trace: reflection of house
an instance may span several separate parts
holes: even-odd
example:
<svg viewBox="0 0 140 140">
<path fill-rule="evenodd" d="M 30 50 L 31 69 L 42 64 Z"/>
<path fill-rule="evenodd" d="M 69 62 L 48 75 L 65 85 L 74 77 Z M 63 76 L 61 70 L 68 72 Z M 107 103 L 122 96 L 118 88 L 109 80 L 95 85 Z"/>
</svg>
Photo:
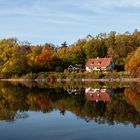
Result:
<svg viewBox="0 0 140 140">
<path fill-rule="evenodd" d="M 114 63 L 112 58 L 98 58 L 98 57 L 95 59 L 88 59 L 87 63 L 86 64 L 86 71 L 90 71 L 89 72 L 96 70 L 94 71 L 101 70 L 110 70 L 114 69 L 115 64 Z"/>
<path fill-rule="evenodd" d="M 90 88 L 86 88 L 85 93 L 85 95 L 88 101 L 97 101 L 95 102 L 102 101 L 107 102 L 111 100 L 111 90 L 107 89 L 101 89 L 95 88 L 97 89 Z"/>
<path fill-rule="evenodd" d="M 75 94 L 75 95 L 79 94 L 84 93 L 85 90 L 83 89 L 70 88 L 66 90 L 68 91 L 67 92 L 70 94 Z"/>
<path fill-rule="evenodd" d="M 84 71 L 85 69 L 82 65 L 78 64 L 73 65 L 75 66 L 71 65 L 69 66 L 68 69 L 69 72 L 75 72 Z"/>
<path fill-rule="evenodd" d="M 101 88 L 103 89 L 99 88 L 86 88 L 85 91 L 87 93 L 91 93 L 102 92 L 106 92 L 108 90 L 104 88 L 105 89 Z"/>
</svg>

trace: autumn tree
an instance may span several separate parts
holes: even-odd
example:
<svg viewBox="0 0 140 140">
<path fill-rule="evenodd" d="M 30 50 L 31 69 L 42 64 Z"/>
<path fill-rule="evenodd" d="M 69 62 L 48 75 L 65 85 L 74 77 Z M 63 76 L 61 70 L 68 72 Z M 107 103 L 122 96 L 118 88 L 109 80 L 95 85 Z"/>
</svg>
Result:
<svg viewBox="0 0 140 140">
<path fill-rule="evenodd" d="M 36 65 L 35 61 L 36 55 L 37 57 L 40 53 L 41 55 L 42 49 L 40 46 L 32 46 L 31 49 L 31 51 L 26 55 L 28 67 L 30 67 L 31 72 L 38 72 L 38 67 Z"/>
<path fill-rule="evenodd" d="M 126 71 L 128 71 L 131 75 L 135 77 L 139 77 L 140 73 L 140 47 L 138 48 L 137 49 L 137 50 L 129 56 L 128 55 L 129 58 L 127 59 L 129 59 L 125 66 Z"/>
<path fill-rule="evenodd" d="M 44 51 L 40 54 L 35 57 L 35 64 L 41 68 L 44 69 L 48 70 L 47 71 L 51 69 L 52 65 L 50 64 L 52 64 L 53 56 L 51 51 L 47 50 Z"/>
<path fill-rule="evenodd" d="M 107 55 L 107 47 L 105 45 L 103 40 L 98 38 L 93 38 L 86 43 L 85 44 L 83 47 L 84 52 L 86 55 L 87 60 L 89 58 L 104 57 Z"/>
<path fill-rule="evenodd" d="M 13 39 L 5 39 L 0 41 L 0 48 L 1 52 L 0 57 L 0 67 L 1 77 L 11 77 L 15 75 L 15 76 L 19 76 L 21 74 L 26 73 L 27 68 L 26 65 L 26 57 L 25 53 L 19 45 L 18 46 L 17 40 Z"/>
</svg>

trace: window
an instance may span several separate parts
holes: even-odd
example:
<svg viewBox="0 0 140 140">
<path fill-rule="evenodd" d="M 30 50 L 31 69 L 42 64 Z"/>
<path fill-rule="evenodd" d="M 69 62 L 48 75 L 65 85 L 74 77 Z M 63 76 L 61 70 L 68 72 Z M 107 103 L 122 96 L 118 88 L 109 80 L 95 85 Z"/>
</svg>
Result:
<svg viewBox="0 0 140 140">
<path fill-rule="evenodd" d="M 91 64 L 92 66 L 94 63 L 94 61 L 92 61 Z"/>
<path fill-rule="evenodd" d="M 101 63 L 101 61 L 98 61 L 98 65 L 102 64 Z"/>
</svg>

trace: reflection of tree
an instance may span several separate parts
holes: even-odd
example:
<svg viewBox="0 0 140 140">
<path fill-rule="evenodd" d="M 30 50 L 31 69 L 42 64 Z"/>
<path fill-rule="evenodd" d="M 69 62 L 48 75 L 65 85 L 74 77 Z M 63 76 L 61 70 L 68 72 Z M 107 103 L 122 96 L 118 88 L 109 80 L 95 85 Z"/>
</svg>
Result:
<svg viewBox="0 0 140 140">
<path fill-rule="evenodd" d="M 16 112 L 8 110 L 0 110 L 0 120 L 9 121 L 14 121 L 14 117 L 16 114 Z"/>
<path fill-rule="evenodd" d="M 40 110 L 43 112 L 48 112 L 52 110 L 52 106 L 48 95 L 41 93 L 37 93 L 39 94 L 28 94 L 27 97 L 27 104 L 29 105 L 30 109 L 35 111 Z"/>
<path fill-rule="evenodd" d="M 9 121 L 14 121 L 20 119 L 24 119 L 28 118 L 28 114 L 24 112 L 18 112 L 11 110 L 1 110 L 0 113 L 0 120 Z"/>
<path fill-rule="evenodd" d="M 140 114 L 140 85 L 137 84 L 139 83 L 134 83 L 130 86 L 132 87 L 130 88 L 125 89 L 125 95 L 127 98 L 127 102 L 135 107 L 135 108 Z"/>
<path fill-rule="evenodd" d="M 15 120 L 20 119 L 25 119 L 29 117 L 27 113 L 23 112 L 17 112 L 15 116 L 14 117 Z"/>
<path fill-rule="evenodd" d="M 40 111 L 45 112 L 43 113 L 49 112 L 55 109 L 59 110 L 62 115 L 65 115 L 66 111 L 70 111 L 77 115 L 79 117 L 83 119 L 88 122 L 92 120 L 100 124 L 105 123 L 111 124 L 111 125 L 115 123 L 125 123 L 123 124 L 131 123 L 135 126 L 139 124 L 140 124 L 139 101 L 140 97 L 138 93 L 133 93 L 135 92 L 130 91 L 130 89 L 126 89 L 125 88 L 125 97 L 123 93 L 124 91 L 123 89 L 118 89 L 114 90 L 115 93 L 113 94 L 112 99 L 111 101 L 106 103 L 101 101 L 102 102 L 95 103 L 97 102 L 92 102 L 87 100 L 84 94 L 76 94 L 78 95 L 73 94 L 69 95 L 65 89 L 61 88 L 53 89 L 55 88 L 47 89 L 48 88 L 43 89 L 35 88 L 37 87 L 31 88 L 26 88 L 19 85 L 20 86 L 15 86 L 8 84 L 0 83 L 0 118 L 1 120 L 10 121 L 14 121 L 17 119 L 23 119 L 28 117 L 28 115 L 24 112 L 27 111 Z M 129 100 L 126 100 L 126 96 L 127 96 Z"/>
</svg>

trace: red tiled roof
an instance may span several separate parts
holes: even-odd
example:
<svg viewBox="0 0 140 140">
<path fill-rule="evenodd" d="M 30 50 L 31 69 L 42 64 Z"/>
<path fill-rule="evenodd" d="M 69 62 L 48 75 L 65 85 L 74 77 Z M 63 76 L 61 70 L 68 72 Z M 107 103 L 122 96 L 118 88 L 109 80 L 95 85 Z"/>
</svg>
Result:
<svg viewBox="0 0 140 140">
<path fill-rule="evenodd" d="M 88 101 L 102 101 L 107 102 L 111 100 L 110 97 L 109 93 L 105 92 L 97 92 L 93 93 L 85 93 L 85 95 Z"/>
<path fill-rule="evenodd" d="M 109 66 L 109 65 L 112 60 L 112 58 L 97 58 L 95 59 L 91 58 L 90 60 L 89 58 L 86 64 L 87 67 L 105 67 Z"/>
</svg>

